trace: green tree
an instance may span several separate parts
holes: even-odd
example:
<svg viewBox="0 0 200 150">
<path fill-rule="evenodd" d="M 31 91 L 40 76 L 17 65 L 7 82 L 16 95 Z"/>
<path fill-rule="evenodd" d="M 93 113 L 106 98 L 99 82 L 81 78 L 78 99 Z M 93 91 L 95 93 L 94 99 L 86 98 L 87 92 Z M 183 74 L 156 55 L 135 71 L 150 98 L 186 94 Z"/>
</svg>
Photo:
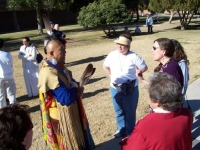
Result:
<svg viewBox="0 0 200 150">
<path fill-rule="evenodd" d="M 149 1 L 150 0 L 139 0 L 138 6 L 139 10 L 144 11 L 142 10 L 148 9 Z"/>
<path fill-rule="evenodd" d="M 13 10 L 23 10 L 33 8 L 36 10 L 37 16 L 38 32 L 38 34 L 43 34 L 42 24 L 41 13 L 41 9 L 51 10 L 54 9 L 61 9 L 61 10 L 66 8 L 67 4 L 66 0 L 9 0 L 8 3 L 8 8 L 12 9 Z"/>
<path fill-rule="evenodd" d="M 200 1 L 198 0 L 150 0 L 149 8 L 154 11 L 157 12 L 164 12 L 166 10 L 170 10 L 172 13 L 173 16 L 174 12 L 177 12 L 179 16 L 181 28 L 183 30 L 185 30 L 189 24 L 190 23 L 195 11 L 197 11 L 200 7 Z"/>
<path fill-rule="evenodd" d="M 126 7 L 122 2 L 121 0 L 97 0 L 92 3 L 88 3 L 90 4 L 86 7 L 82 7 L 77 19 L 78 19 L 78 23 L 82 26 L 87 27 L 101 26 L 102 27 L 104 32 L 108 37 L 113 36 L 111 35 L 116 33 L 115 32 L 114 28 L 110 25 L 111 23 L 128 22 L 131 20 L 131 16 L 128 12 L 127 8 Z"/>
<path fill-rule="evenodd" d="M 94 2 L 96 0 L 73 0 L 73 2 L 71 2 L 69 6 L 69 10 L 75 13 L 78 13 L 83 6 L 86 6 L 90 3 Z"/>
<path fill-rule="evenodd" d="M 122 2 L 126 5 L 127 9 L 131 10 L 132 11 L 136 12 L 136 14 L 137 16 L 135 21 L 137 22 L 139 19 L 139 14 L 138 10 L 139 4 L 141 0 L 122 0 Z"/>
</svg>

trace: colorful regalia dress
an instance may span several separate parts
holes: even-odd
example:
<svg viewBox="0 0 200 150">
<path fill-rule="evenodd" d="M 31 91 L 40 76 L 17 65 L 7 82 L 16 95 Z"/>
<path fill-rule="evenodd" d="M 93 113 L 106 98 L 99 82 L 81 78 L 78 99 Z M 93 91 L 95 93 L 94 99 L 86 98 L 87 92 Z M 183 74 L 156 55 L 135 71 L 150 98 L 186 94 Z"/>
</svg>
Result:
<svg viewBox="0 0 200 150">
<path fill-rule="evenodd" d="M 42 125 L 44 136 L 45 141 L 48 147 L 48 150 L 94 150 L 94 143 L 90 131 L 89 126 L 85 112 L 82 102 L 82 97 L 76 93 L 76 89 L 78 86 L 77 82 L 71 77 L 70 71 L 66 68 L 64 70 L 60 70 L 57 66 L 53 65 L 50 61 L 44 60 L 41 64 L 39 76 L 38 86 L 40 94 L 39 93 L 40 101 L 41 114 L 42 120 Z M 67 98 L 75 96 L 75 100 L 71 101 Z"/>
</svg>

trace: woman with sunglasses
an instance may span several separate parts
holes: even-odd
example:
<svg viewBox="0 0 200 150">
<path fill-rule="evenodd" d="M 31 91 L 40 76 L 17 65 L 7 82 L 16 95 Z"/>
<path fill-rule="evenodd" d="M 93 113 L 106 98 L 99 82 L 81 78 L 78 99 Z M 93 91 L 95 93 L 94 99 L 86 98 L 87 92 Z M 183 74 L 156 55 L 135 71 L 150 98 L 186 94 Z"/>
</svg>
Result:
<svg viewBox="0 0 200 150">
<path fill-rule="evenodd" d="M 151 51 L 153 55 L 153 60 L 159 62 L 159 64 L 154 70 L 154 72 L 165 72 L 173 76 L 180 84 L 183 88 L 183 75 L 180 67 L 177 61 L 173 59 L 173 55 L 175 51 L 175 47 L 173 43 L 170 39 L 166 38 L 159 38 L 155 40 Z M 148 81 L 147 81 L 143 78 L 142 73 L 138 68 L 136 72 L 138 79 L 139 79 L 143 82 L 147 84 L 148 84 Z"/>
</svg>

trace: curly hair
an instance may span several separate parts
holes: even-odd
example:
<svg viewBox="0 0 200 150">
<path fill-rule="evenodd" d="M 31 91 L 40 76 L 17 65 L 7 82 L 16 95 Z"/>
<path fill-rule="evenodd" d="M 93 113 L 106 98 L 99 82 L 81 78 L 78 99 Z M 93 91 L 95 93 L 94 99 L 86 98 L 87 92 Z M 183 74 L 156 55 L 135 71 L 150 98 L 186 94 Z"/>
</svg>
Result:
<svg viewBox="0 0 200 150">
<path fill-rule="evenodd" d="M 182 45 L 176 40 L 175 39 L 171 39 L 171 40 L 174 44 L 175 48 L 175 51 L 173 55 L 173 58 L 179 62 L 180 61 L 183 59 L 186 60 L 186 61 L 189 66 L 189 59 L 188 61 L 187 56 Z"/>
<path fill-rule="evenodd" d="M 13 105 L 8 105 L 8 106 L 1 109 L 0 110 L 0 150 L 25 150 L 25 145 L 22 144 L 27 133 L 27 132 L 33 128 L 33 125 L 30 117 L 28 112 L 27 111 L 28 107 L 27 105 L 11 104 Z"/>
<path fill-rule="evenodd" d="M 159 103 L 165 111 L 166 110 L 170 110 L 168 111 L 174 110 L 180 107 L 182 103 L 182 88 L 178 81 L 172 76 L 166 73 L 162 72 L 163 73 L 155 73 L 150 76 L 149 81 L 148 90 L 149 96 L 152 102 Z"/>
</svg>

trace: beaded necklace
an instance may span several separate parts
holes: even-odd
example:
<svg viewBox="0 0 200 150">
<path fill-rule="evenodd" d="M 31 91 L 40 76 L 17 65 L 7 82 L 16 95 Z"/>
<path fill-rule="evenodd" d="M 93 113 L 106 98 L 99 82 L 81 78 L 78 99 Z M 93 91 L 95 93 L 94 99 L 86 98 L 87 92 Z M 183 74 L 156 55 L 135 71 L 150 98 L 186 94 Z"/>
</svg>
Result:
<svg viewBox="0 0 200 150">
<path fill-rule="evenodd" d="M 167 67 L 167 65 L 174 59 L 170 58 L 164 65 L 163 64 L 159 72 L 163 72 L 163 69 Z"/>
</svg>

